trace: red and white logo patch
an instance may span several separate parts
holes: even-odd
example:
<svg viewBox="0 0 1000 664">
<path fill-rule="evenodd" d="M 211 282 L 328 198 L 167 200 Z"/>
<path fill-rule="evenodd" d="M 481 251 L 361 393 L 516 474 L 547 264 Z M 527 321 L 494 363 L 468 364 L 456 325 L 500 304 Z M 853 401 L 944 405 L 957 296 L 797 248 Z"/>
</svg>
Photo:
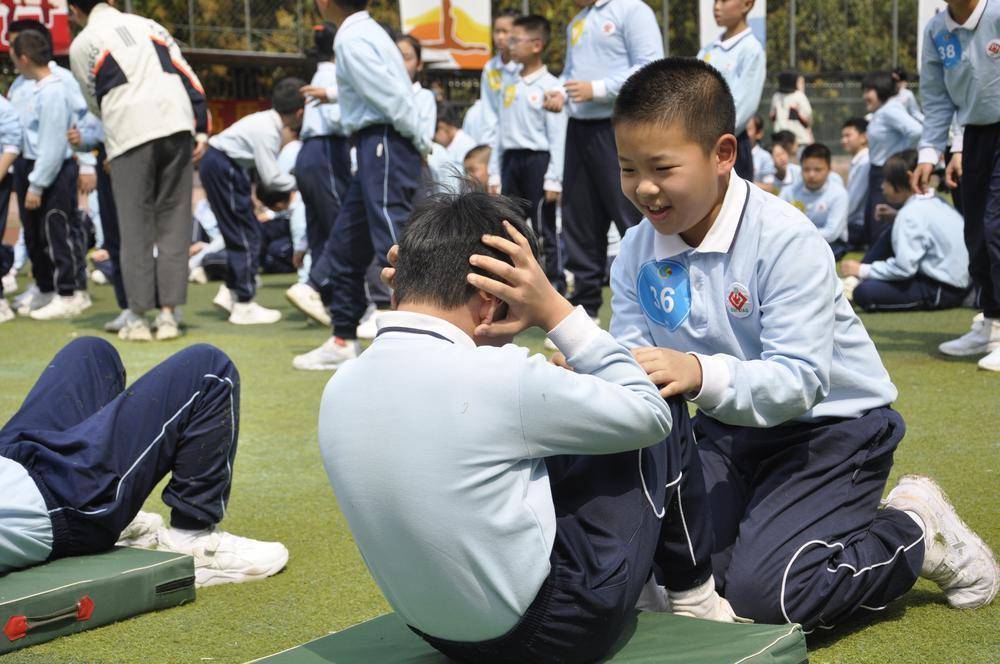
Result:
<svg viewBox="0 0 1000 664">
<path fill-rule="evenodd" d="M 751 314 L 753 309 L 753 305 L 748 288 L 742 284 L 735 282 L 730 285 L 726 297 L 725 306 L 730 315 L 736 318 L 745 318 Z"/>
<path fill-rule="evenodd" d="M 541 106 L 542 101 L 542 97 L 540 93 L 536 92 L 531 92 L 528 97 L 529 104 L 533 107 L 537 107 Z"/>
<path fill-rule="evenodd" d="M 612 35 L 616 31 L 616 27 L 614 23 L 610 21 L 606 21 L 602 26 L 602 32 L 606 35 Z"/>
<path fill-rule="evenodd" d="M 989 42 L 986 48 L 987 55 L 994 59 L 1000 58 L 1000 39 L 994 39 Z"/>
</svg>

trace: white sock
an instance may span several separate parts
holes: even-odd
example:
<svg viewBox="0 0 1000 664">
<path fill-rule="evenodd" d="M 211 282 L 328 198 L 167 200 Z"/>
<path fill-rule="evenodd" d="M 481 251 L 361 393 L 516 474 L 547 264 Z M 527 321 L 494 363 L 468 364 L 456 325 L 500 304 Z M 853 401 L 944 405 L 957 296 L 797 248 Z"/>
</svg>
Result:
<svg viewBox="0 0 1000 664">
<path fill-rule="evenodd" d="M 210 529 L 195 530 L 183 529 L 170 526 L 168 530 L 172 539 L 174 539 L 180 543 L 187 543 L 199 537 L 204 535 L 210 531 Z"/>
</svg>

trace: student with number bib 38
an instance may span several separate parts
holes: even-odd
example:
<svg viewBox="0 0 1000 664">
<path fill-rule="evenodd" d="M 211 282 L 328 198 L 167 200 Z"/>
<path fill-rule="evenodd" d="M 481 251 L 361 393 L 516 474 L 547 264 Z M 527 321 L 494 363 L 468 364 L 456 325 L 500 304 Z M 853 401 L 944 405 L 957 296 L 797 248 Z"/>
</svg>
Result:
<svg viewBox="0 0 1000 664">
<path fill-rule="evenodd" d="M 908 591 L 920 575 L 937 582 L 955 608 L 974 608 L 988 604 L 997 592 L 998 572 L 992 552 L 959 518 L 938 485 L 928 478 L 904 475 L 880 509 L 880 499 L 905 427 L 901 416 L 889 407 L 897 395 L 873 343 L 842 293 L 829 246 L 815 226 L 799 211 L 731 173 L 737 154 L 733 98 L 719 72 L 695 59 L 670 58 L 647 65 L 628 80 L 617 97 L 613 118 L 624 192 L 646 218 L 627 232 L 612 270 L 612 334 L 632 351 L 665 397 L 683 395 L 700 409 L 693 422 L 708 492 L 715 539 L 713 566 L 716 585 L 738 615 L 767 623 L 800 622 L 806 630 L 835 625 L 856 612 L 879 609 Z"/>
</svg>

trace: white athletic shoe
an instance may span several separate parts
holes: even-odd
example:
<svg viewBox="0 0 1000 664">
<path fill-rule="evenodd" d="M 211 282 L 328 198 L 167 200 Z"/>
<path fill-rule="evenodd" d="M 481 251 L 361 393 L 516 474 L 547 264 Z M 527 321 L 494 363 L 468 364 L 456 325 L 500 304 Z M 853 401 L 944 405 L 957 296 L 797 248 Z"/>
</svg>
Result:
<svg viewBox="0 0 1000 664">
<path fill-rule="evenodd" d="M 998 348 L 979 360 L 978 367 L 981 369 L 989 371 L 1000 372 L 1000 346 Z"/>
<path fill-rule="evenodd" d="M 70 318 L 78 314 L 79 310 L 77 301 L 74 296 L 62 296 L 56 295 L 45 305 L 36 309 L 33 306 L 29 316 L 34 320 L 50 320 Z"/>
<path fill-rule="evenodd" d="M 854 291 L 861 281 L 858 277 L 851 276 L 841 278 L 845 298 L 849 301 L 853 302 L 853 297 Z"/>
<path fill-rule="evenodd" d="M 203 267 L 199 266 L 190 270 L 189 275 L 189 281 L 193 283 L 203 285 L 208 283 L 207 275 Z"/>
<path fill-rule="evenodd" d="M 109 282 L 107 278 L 104 273 L 97 269 L 94 269 L 90 275 L 91 281 L 98 285 L 107 285 Z"/>
<path fill-rule="evenodd" d="M 106 322 L 103 326 L 103 328 L 106 332 L 115 333 L 119 332 L 124 326 L 128 319 L 129 310 L 122 310 L 117 317 L 110 321 Z"/>
<path fill-rule="evenodd" d="M 213 304 L 228 313 L 232 312 L 234 300 L 231 293 L 225 284 L 221 284 L 219 290 L 213 300 Z"/>
<path fill-rule="evenodd" d="M 373 305 L 369 305 L 357 328 L 357 335 L 359 339 L 372 340 L 376 337 L 378 331 L 377 320 L 379 316 L 379 310 Z"/>
<path fill-rule="evenodd" d="M 41 292 L 36 284 L 33 284 L 23 292 L 14 298 L 12 305 L 15 310 L 19 309 L 24 304 L 30 305 L 30 301 Z"/>
<path fill-rule="evenodd" d="M 139 316 L 130 310 L 125 310 L 125 319 L 121 328 L 118 332 L 119 339 L 129 341 L 138 341 L 143 342 L 152 340 L 152 334 L 148 323 L 144 316 Z"/>
<path fill-rule="evenodd" d="M 944 592 L 950 605 L 962 609 L 973 609 L 987 605 L 993 600 L 1000 584 L 1000 569 L 992 551 L 961 519 L 940 486 L 932 478 L 916 475 L 904 475 L 883 502 L 886 507 L 914 513 L 923 521 L 925 553 L 921 576 L 935 582 Z"/>
<path fill-rule="evenodd" d="M 32 285 L 29 289 L 14 299 L 13 307 L 18 315 L 24 316 L 28 316 L 33 309 L 42 307 L 51 300 L 53 293 L 42 293 L 36 285 Z"/>
<path fill-rule="evenodd" d="M 90 294 L 84 290 L 78 290 L 74 292 L 73 299 L 78 313 L 82 313 L 91 307 L 93 303 Z"/>
<path fill-rule="evenodd" d="M 939 351 L 946 355 L 960 357 L 990 353 L 1000 347 L 1000 319 L 986 319 L 981 312 L 975 316 L 969 332 L 958 338 L 939 345 Z"/>
<path fill-rule="evenodd" d="M 0 298 L 0 324 L 13 320 L 16 316 L 5 298 Z"/>
<path fill-rule="evenodd" d="M 12 268 L 7 274 L 2 277 L 2 287 L 4 291 L 9 294 L 13 294 L 18 290 L 17 275 L 16 269 Z"/>
<path fill-rule="evenodd" d="M 159 514 L 140 511 L 129 525 L 122 532 L 115 545 L 119 546 L 150 549 L 156 549 L 158 542 L 158 533 L 164 526 L 164 520 Z"/>
<path fill-rule="evenodd" d="M 281 311 L 274 309 L 270 309 L 263 307 L 254 301 L 244 303 L 234 302 L 232 306 L 232 310 L 228 320 L 231 323 L 239 325 L 248 325 L 271 324 L 278 322 L 282 316 Z"/>
<path fill-rule="evenodd" d="M 728 602 L 717 593 L 713 575 L 709 577 L 703 584 L 692 589 L 684 591 L 673 591 L 667 590 L 667 598 L 673 614 L 722 622 L 750 622 L 746 619 L 738 618 Z"/>
<path fill-rule="evenodd" d="M 197 588 L 227 583 L 237 583 L 261 579 L 274 575 L 283 569 L 288 561 L 289 553 L 285 546 L 278 542 L 263 542 L 233 535 L 216 528 L 196 533 L 188 533 L 171 528 L 160 531 L 158 538 L 158 549 L 187 554 L 194 558 Z"/>
<path fill-rule="evenodd" d="M 159 341 L 174 339 L 180 337 L 179 324 L 175 315 L 167 312 L 161 311 L 156 317 L 154 324 L 156 331 L 155 338 Z"/>
<path fill-rule="evenodd" d="M 293 360 L 293 368 L 301 370 L 328 371 L 337 369 L 347 361 L 357 358 L 361 351 L 360 343 L 356 340 L 342 340 L 335 337 L 331 337 L 319 347 L 307 353 L 297 356 Z"/>
<path fill-rule="evenodd" d="M 286 290 L 285 295 L 287 300 L 311 319 L 325 326 L 331 326 L 331 319 L 318 291 L 305 283 L 296 283 Z"/>
</svg>

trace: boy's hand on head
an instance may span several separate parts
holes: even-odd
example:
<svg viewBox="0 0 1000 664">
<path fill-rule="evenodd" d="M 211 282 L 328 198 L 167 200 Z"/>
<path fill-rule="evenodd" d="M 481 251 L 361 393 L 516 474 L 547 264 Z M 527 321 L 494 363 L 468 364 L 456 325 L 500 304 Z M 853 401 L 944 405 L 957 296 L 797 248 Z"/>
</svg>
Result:
<svg viewBox="0 0 1000 664">
<path fill-rule="evenodd" d="M 945 175 L 945 185 L 952 189 L 957 188 L 962 177 L 963 171 L 962 153 L 958 152 L 953 154 L 946 168 Z"/>
<path fill-rule="evenodd" d="M 387 254 L 387 259 L 391 267 L 384 267 L 380 273 L 380 279 L 389 289 L 394 289 L 394 281 L 399 254 L 399 245 L 393 245 L 389 250 Z"/>
<path fill-rule="evenodd" d="M 504 220 L 503 225 L 510 239 L 492 235 L 484 235 L 482 241 L 487 246 L 508 255 L 513 261 L 513 265 L 489 256 L 475 254 L 470 257 L 470 264 L 497 277 L 496 279 L 473 273 L 468 274 L 467 279 L 471 285 L 493 295 L 509 305 L 507 316 L 502 320 L 483 323 L 476 330 L 476 334 L 487 337 L 498 336 L 512 336 L 531 326 L 537 326 L 549 332 L 573 311 L 573 306 L 554 289 L 532 252 L 529 242 L 513 225 Z"/>
<path fill-rule="evenodd" d="M 665 399 L 674 396 L 700 392 L 702 385 L 702 371 L 700 363 L 695 356 L 668 349 L 653 347 L 641 347 L 632 349 L 632 355 L 655 385 L 660 388 L 660 393 Z"/>
<path fill-rule="evenodd" d="M 557 113 L 562 111 L 565 103 L 565 97 L 559 90 L 549 90 L 544 93 L 544 98 L 543 107 L 546 111 L 555 112 Z"/>
<path fill-rule="evenodd" d="M 568 81 L 564 86 L 570 99 L 576 103 L 580 103 L 590 101 L 594 98 L 593 86 L 591 82 L 587 81 Z"/>
</svg>

